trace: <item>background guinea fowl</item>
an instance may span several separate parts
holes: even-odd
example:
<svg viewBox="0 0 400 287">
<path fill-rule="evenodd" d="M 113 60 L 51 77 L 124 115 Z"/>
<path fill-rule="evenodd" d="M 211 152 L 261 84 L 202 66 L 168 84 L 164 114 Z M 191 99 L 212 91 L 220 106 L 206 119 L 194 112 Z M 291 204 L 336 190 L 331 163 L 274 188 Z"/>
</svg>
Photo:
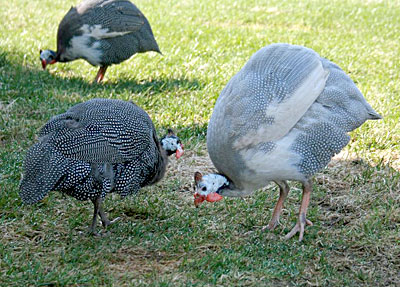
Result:
<svg viewBox="0 0 400 287">
<path fill-rule="evenodd" d="M 137 7 L 129 1 L 125 0 L 85 0 L 76 7 L 72 7 L 59 24 L 57 36 L 57 52 L 50 50 L 39 51 L 43 69 L 45 69 L 47 64 L 53 64 L 57 62 L 67 62 L 79 59 L 84 59 L 94 66 L 101 66 L 95 79 L 96 82 L 101 82 L 108 66 L 112 64 L 118 64 L 128 59 L 135 54 L 149 51 L 153 51 L 161 53 L 152 32 L 149 22 Z"/>
<path fill-rule="evenodd" d="M 137 192 L 141 187 L 152 184 L 160 180 L 164 175 L 167 163 L 167 153 L 163 147 L 168 150 L 169 154 L 175 153 L 178 159 L 183 152 L 179 138 L 171 132 L 159 142 L 153 123 L 145 111 L 133 103 L 119 100 L 101 99 L 93 99 L 72 107 L 64 113 L 54 117 L 44 125 L 39 134 L 39 142 L 32 146 L 27 153 L 24 168 L 24 174 L 20 187 L 20 195 L 24 203 L 33 204 L 44 198 L 50 191 L 55 190 L 63 192 L 80 200 L 90 199 L 94 204 L 94 214 L 90 232 L 95 233 L 97 214 L 101 218 L 104 228 L 111 223 L 106 217 L 101 204 L 107 193 L 114 192 L 124 196 Z"/>
<path fill-rule="evenodd" d="M 358 127 L 369 119 L 381 119 L 380 115 L 376 113 L 366 101 L 352 80 L 337 65 L 322 57 L 312 50 L 304 47 L 285 44 L 274 44 L 263 48 L 256 52 L 241 70 L 231 79 L 218 98 L 208 126 L 207 146 L 210 157 L 220 174 L 203 175 L 199 172 L 195 172 L 196 191 L 194 204 L 198 205 L 203 201 L 218 201 L 224 196 L 244 196 L 250 194 L 255 190 L 266 186 L 269 181 L 274 181 L 280 186 L 280 196 L 268 228 L 272 230 L 277 225 L 284 201 L 289 191 L 287 180 L 300 181 L 303 185 L 303 195 L 297 224 L 285 238 L 289 238 L 298 232 L 302 241 L 305 224 L 312 224 L 306 217 L 307 209 L 312 188 L 311 176 L 326 166 L 334 155 L 348 143 L 350 138 L 347 133 Z"/>
</svg>

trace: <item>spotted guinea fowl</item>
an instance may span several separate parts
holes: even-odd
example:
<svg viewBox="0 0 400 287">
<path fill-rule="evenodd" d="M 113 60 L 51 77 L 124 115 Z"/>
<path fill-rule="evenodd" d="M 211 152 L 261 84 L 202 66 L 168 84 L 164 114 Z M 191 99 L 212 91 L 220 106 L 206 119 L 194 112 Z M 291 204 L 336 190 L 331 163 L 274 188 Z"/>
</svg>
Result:
<svg viewBox="0 0 400 287">
<path fill-rule="evenodd" d="M 306 218 L 307 210 L 312 189 L 311 176 L 327 165 L 333 156 L 346 146 L 350 138 L 347 133 L 355 129 L 369 119 L 378 119 L 382 117 L 372 109 L 354 83 L 337 65 L 322 57 L 312 50 L 304 47 L 285 44 L 272 44 L 257 51 L 241 70 L 228 83 L 217 100 L 208 126 L 207 147 L 211 159 L 220 174 L 203 175 L 198 172 L 194 173 L 196 186 L 195 201 L 196 206 L 205 200 L 212 202 L 220 200 L 224 196 L 245 196 L 273 181 L 280 187 L 280 196 L 273 213 L 272 218 L 267 227 L 272 231 L 276 226 L 289 190 L 286 180 L 300 181 L 303 186 L 303 195 L 297 223 L 285 238 L 290 238 L 299 231 L 299 241 L 303 240 L 304 226 L 313 224 Z"/>
<path fill-rule="evenodd" d="M 164 175 L 167 163 L 167 152 L 171 154 L 175 153 L 178 159 L 183 152 L 180 140 L 170 130 L 168 135 L 159 141 L 153 124 L 146 112 L 133 103 L 119 100 L 101 99 L 95 99 L 75 105 L 64 113 L 54 117 L 42 127 L 39 133 L 39 141 L 30 148 L 27 153 L 24 166 L 24 174 L 20 187 L 20 195 L 24 203 L 32 204 L 41 200 L 52 190 L 59 191 L 81 200 L 91 200 L 94 205 L 94 215 L 89 231 L 94 234 L 98 214 L 105 228 L 111 223 L 107 218 L 102 208 L 102 201 L 108 192 L 116 192 L 123 197 L 137 192 L 140 188 L 154 183 L 160 180 Z"/>
<path fill-rule="evenodd" d="M 59 24 L 57 36 L 57 52 L 50 50 L 40 51 L 40 59 L 44 70 L 47 64 L 53 64 L 57 62 L 67 62 L 79 59 L 84 59 L 94 66 L 101 66 L 95 79 L 96 82 L 101 82 L 109 65 L 118 64 L 130 58 L 133 54 L 153 51 L 161 53 L 148 21 L 142 13 L 134 4 L 127 0 L 85 0 L 76 7 L 72 7 Z"/>
</svg>

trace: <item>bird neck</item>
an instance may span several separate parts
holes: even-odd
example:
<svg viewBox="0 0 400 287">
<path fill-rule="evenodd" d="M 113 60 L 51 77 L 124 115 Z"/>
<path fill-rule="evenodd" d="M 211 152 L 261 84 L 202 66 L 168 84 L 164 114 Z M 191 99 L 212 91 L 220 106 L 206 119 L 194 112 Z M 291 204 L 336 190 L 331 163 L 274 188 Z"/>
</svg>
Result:
<svg viewBox="0 0 400 287">
<path fill-rule="evenodd" d="M 148 184 L 153 184 L 161 180 L 166 172 L 166 168 L 168 163 L 168 158 L 166 150 L 162 147 L 157 137 L 154 132 L 153 137 L 153 138 L 155 142 L 155 151 L 154 149 L 155 154 L 153 172 L 148 179 Z"/>
</svg>

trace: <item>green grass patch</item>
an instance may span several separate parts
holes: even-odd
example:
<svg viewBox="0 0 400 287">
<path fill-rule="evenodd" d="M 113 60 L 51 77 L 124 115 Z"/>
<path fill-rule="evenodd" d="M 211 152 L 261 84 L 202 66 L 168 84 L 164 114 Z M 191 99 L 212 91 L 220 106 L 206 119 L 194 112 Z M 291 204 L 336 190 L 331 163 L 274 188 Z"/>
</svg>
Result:
<svg viewBox="0 0 400 287">
<path fill-rule="evenodd" d="M 157 1 L 141 0 L 134 2 L 148 18 L 163 55 L 153 53 L 139 54 L 124 63 L 108 68 L 103 85 L 91 84 L 98 70 L 82 60 L 49 66 L 48 71 L 42 71 L 39 59 L 39 49 L 55 49 L 58 23 L 75 1 L 36 1 L 17 0 L 1 2 L 0 41 L 0 227 L 0 286 L 300 286 L 312 284 L 319 286 L 400 286 L 400 145 L 400 21 L 400 6 L 398 1 L 329 1 L 325 0 L 305 1 L 209 1 Z M 247 199 L 228 199 L 196 209 L 192 205 L 192 177 L 195 170 L 207 171 L 212 169 L 205 147 L 207 124 L 218 95 L 229 80 L 259 48 L 274 42 L 285 42 L 309 47 L 341 66 L 354 80 L 369 102 L 385 119 L 368 122 L 351 134 L 352 140 L 345 152 L 315 177 L 309 215 L 315 226 L 307 228 L 304 241 L 282 239 L 295 223 L 301 192 L 294 182 L 280 224 L 274 232 L 261 231 L 263 226 L 267 224 L 279 191 L 272 185 Z M 47 120 L 75 104 L 96 97 L 132 100 L 148 112 L 161 135 L 171 126 L 183 140 L 187 151 L 181 161 L 172 160 L 166 177 L 161 183 L 144 189 L 137 195 L 122 200 L 116 196 L 106 198 L 105 208 L 111 219 L 120 216 L 121 220 L 109 227 L 109 235 L 99 238 L 87 236 L 86 231 L 92 212 L 92 204 L 53 193 L 34 206 L 24 206 L 17 194 L 25 151 L 34 143 L 37 132 Z"/>
</svg>

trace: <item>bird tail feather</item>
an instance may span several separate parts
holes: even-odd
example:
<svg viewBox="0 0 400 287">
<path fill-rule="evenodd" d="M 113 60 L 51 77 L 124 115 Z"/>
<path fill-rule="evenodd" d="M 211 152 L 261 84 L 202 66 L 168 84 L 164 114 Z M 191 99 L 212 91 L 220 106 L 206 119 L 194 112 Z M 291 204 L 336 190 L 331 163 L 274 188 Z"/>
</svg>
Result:
<svg viewBox="0 0 400 287">
<path fill-rule="evenodd" d="M 43 199 L 51 190 L 55 188 L 57 184 L 65 174 L 67 164 L 65 160 L 57 154 L 57 152 L 48 144 L 40 142 L 30 148 L 27 153 L 24 165 L 24 175 L 21 181 L 19 194 L 23 202 L 27 204 L 33 204 Z"/>
<path fill-rule="evenodd" d="M 370 116 L 369 119 L 374 120 L 384 119 L 383 118 L 380 114 L 379 114 L 373 110 L 371 111 L 369 111 L 368 115 Z"/>
</svg>

